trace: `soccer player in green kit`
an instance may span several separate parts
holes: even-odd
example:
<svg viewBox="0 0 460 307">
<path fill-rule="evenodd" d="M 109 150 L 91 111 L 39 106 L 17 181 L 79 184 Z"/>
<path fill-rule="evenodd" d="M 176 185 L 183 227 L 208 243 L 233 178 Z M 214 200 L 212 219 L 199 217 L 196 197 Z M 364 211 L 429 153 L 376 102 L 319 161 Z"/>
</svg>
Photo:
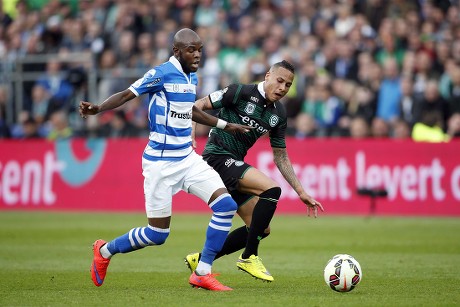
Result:
<svg viewBox="0 0 460 307">
<path fill-rule="evenodd" d="M 258 279 L 270 282 L 275 280 L 263 264 L 258 254 L 259 241 L 270 234 L 269 224 L 275 212 L 277 204 L 281 194 L 281 189 L 277 183 L 259 170 L 244 162 L 244 158 L 249 150 L 260 137 L 268 133 L 274 157 L 274 162 L 282 175 L 299 196 L 300 200 L 307 206 L 308 216 L 311 210 L 316 218 L 319 210 L 324 211 L 322 205 L 307 193 L 296 176 L 286 150 L 285 133 L 287 122 L 285 107 L 278 101 L 287 94 L 294 78 L 294 67 L 288 61 L 282 61 L 274 64 L 265 75 L 265 80 L 257 84 L 233 84 L 197 101 L 194 105 L 203 110 L 220 109 L 218 116 L 221 121 L 241 124 L 253 127 L 251 131 L 244 133 L 230 134 L 222 130 L 213 128 L 211 132 L 202 156 L 220 175 L 233 198 L 238 204 L 238 213 L 246 225 L 232 231 L 228 236 L 221 251 L 217 254 L 216 259 L 224 255 L 232 253 L 244 248 L 243 252 L 237 262 L 237 267 Z M 193 253 L 186 256 L 185 262 L 193 272 L 200 257 L 200 253 Z"/>
</svg>

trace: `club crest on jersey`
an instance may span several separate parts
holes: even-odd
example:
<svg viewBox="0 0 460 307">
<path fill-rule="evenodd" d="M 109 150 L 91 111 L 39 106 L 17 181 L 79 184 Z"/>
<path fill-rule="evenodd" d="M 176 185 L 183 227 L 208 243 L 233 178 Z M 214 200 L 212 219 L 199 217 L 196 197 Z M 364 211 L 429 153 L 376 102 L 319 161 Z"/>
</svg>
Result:
<svg viewBox="0 0 460 307">
<path fill-rule="evenodd" d="M 235 166 L 239 167 L 243 165 L 245 163 L 242 161 L 237 161 L 233 164 L 235 164 Z"/>
<path fill-rule="evenodd" d="M 279 120 L 278 116 L 274 115 L 272 115 L 269 120 L 269 124 L 271 127 L 275 127 L 278 124 Z"/>
<path fill-rule="evenodd" d="M 255 104 L 251 103 L 248 103 L 245 108 L 245 112 L 250 115 L 254 113 L 256 107 Z"/>
<path fill-rule="evenodd" d="M 179 92 L 179 88 L 180 90 L 179 85 L 180 84 L 173 84 L 173 91 L 175 92 Z"/>
</svg>

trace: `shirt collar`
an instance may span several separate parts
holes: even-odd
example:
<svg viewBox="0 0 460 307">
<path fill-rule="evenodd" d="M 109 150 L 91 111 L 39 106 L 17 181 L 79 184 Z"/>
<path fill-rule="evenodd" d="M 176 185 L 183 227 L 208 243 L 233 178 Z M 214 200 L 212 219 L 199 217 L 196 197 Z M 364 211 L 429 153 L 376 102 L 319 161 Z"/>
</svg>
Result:
<svg viewBox="0 0 460 307">
<path fill-rule="evenodd" d="M 259 92 L 263 97 L 265 100 L 266 98 L 266 94 L 264 90 L 264 85 L 265 81 L 263 81 L 258 84 L 257 88 Z M 273 105 L 276 109 L 276 104 L 274 103 L 273 104 Z"/>
<path fill-rule="evenodd" d="M 172 55 L 169 59 L 169 60 L 180 72 L 184 73 L 183 69 L 179 61 L 173 56 Z"/>
<path fill-rule="evenodd" d="M 266 95 L 264 89 L 264 85 L 265 81 L 263 81 L 259 83 L 257 88 L 258 88 L 259 93 L 262 95 L 264 99 L 266 99 Z"/>
<path fill-rule="evenodd" d="M 176 68 L 176 69 L 184 75 L 190 85 L 192 82 L 192 73 L 191 73 L 188 75 L 184 72 L 182 66 L 178 60 L 173 56 L 172 55 L 169 59 L 169 63 L 170 61 Z"/>
</svg>

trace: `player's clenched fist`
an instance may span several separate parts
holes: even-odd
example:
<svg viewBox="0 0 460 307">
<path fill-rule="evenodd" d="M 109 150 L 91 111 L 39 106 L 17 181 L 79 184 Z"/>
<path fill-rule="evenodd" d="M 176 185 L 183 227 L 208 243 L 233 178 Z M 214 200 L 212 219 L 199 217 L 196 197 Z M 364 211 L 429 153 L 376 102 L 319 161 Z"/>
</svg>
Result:
<svg viewBox="0 0 460 307">
<path fill-rule="evenodd" d="M 79 112 L 81 117 L 83 118 L 87 118 L 87 115 L 94 115 L 98 113 L 99 111 L 99 106 L 93 104 L 89 102 L 81 101 L 79 107 Z"/>
</svg>

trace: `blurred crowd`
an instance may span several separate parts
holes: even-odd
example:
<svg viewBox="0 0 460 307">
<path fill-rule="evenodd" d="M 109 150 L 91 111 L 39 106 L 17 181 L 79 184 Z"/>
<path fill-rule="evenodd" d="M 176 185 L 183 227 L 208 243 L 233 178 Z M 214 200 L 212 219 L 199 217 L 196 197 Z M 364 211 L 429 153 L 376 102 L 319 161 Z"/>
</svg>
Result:
<svg viewBox="0 0 460 307">
<path fill-rule="evenodd" d="M 82 120 L 78 115 L 78 102 L 93 97 L 98 104 L 115 92 L 125 89 L 152 67 L 165 61 L 171 56 L 172 37 L 177 30 L 186 27 L 194 29 L 205 43 L 199 76 L 198 99 L 234 82 L 249 83 L 262 81 L 271 64 L 286 59 L 296 67 L 296 77 L 289 93 L 283 100 L 289 117 L 287 133 L 299 139 L 325 137 L 413 139 L 417 141 L 447 141 L 460 136 L 460 4 L 457 0 L 230 0 L 4 0 L 0 14 L 0 138 L 47 138 L 51 140 L 72 137 L 131 137 L 147 135 L 147 100 L 141 96 L 118 110 Z M 15 72 L 15 61 L 28 55 L 54 55 L 44 63 L 30 63 L 21 69 L 25 72 L 38 72 L 37 80 L 24 82 L 22 100 L 19 104 L 7 77 Z M 91 53 L 92 65 L 64 61 L 75 52 Z M 10 124 L 6 119 L 8 104 L 14 104 L 14 121 Z M 200 126 L 197 134 L 206 135 L 209 128 Z M 91 85 L 88 77 L 94 70 L 97 76 Z"/>
</svg>

